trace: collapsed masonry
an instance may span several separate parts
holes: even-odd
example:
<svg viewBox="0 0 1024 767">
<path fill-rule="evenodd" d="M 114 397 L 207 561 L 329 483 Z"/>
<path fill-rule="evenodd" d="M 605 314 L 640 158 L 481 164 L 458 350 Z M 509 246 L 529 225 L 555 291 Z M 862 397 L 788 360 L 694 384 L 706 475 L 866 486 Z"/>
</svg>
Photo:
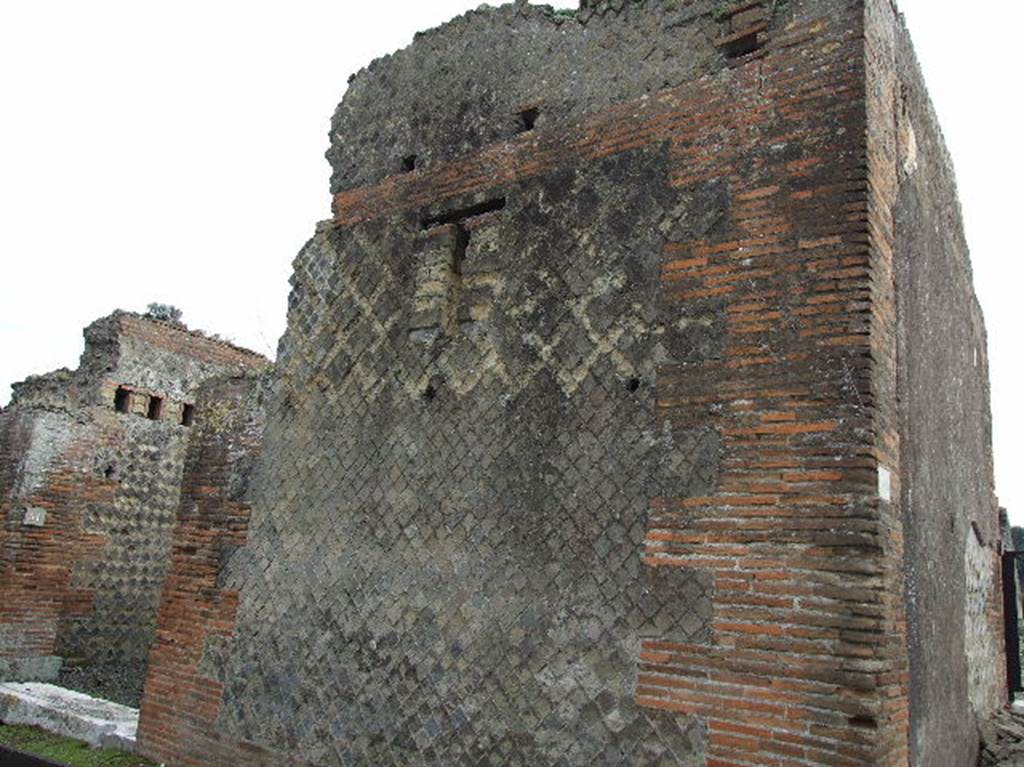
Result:
<svg viewBox="0 0 1024 767">
<path fill-rule="evenodd" d="M 262 357 L 171 323 L 119 311 L 92 324 L 85 331 L 86 347 L 77 371 L 62 370 L 15 385 L 12 404 L 0 413 L 0 633 L 0 679 L 53 680 L 138 706 L 179 502 L 187 436 L 196 416 L 195 397 L 199 385 L 208 378 L 261 369 L 269 363 Z"/>
<path fill-rule="evenodd" d="M 975 765 L 978 722 L 1006 699 L 999 562 L 1002 534 L 993 493 L 985 331 L 973 290 L 949 161 L 904 27 L 889 0 L 584 1 L 575 13 L 517 4 L 468 13 L 357 74 L 335 116 L 330 153 L 335 212 L 296 258 L 287 329 L 271 376 L 218 378 L 200 391 L 141 714 L 140 750 L 170 765 L 870 765 Z"/>
</svg>

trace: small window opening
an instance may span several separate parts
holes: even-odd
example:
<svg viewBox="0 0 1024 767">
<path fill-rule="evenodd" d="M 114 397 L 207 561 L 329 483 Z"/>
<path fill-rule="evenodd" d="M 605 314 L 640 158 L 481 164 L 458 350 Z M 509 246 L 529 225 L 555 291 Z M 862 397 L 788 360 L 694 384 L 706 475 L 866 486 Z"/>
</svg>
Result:
<svg viewBox="0 0 1024 767">
<path fill-rule="evenodd" d="M 409 173 L 415 171 L 417 164 L 417 155 L 411 154 L 402 158 L 401 167 L 402 172 Z"/>
<path fill-rule="evenodd" d="M 517 128 L 517 133 L 522 133 L 529 132 L 535 129 L 540 110 L 536 107 L 523 110 L 517 113 L 519 124 Z"/>
<path fill-rule="evenodd" d="M 740 58 L 754 52 L 760 48 L 761 44 L 757 32 L 751 32 L 748 30 L 743 33 L 733 36 L 726 42 L 721 45 L 727 58 L 733 59 Z"/>
<path fill-rule="evenodd" d="M 118 387 L 115 393 L 114 403 L 115 411 L 119 413 L 129 413 L 131 402 L 131 392 L 127 389 L 123 387 Z"/>
<path fill-rule="evenodd" d="M 639 378 L 634 377 L 630 379 L 627 383 L 626 388 L 631 392 L 635 392 L 639 390 L 641 383 Z"/>
<path fill-rule="evenodd" d="M 184 404 L 183 406 L 181 420 L 181 425 L 188 427 L 192 426 L 194 422 L 195 408 L 193 404 Z"/>
<path fill-rule="evenodd" d="M 103 471 L 104 477 L 109 480 L 109 479 L 113 479 L 116 473 L 116 469 L 113 464 L 109 464 Z"/>
<path fill-rule="evenodd" d="M 150 396 L 147 412 L 147 418 L 151 420 L 160 420 L 163 407 L 163 399 L 156 396 Z"/>
<path fill-rule="evenodd" d="M 856 715 L 848 718 L 848 721 L 851 726 L 864 729 L 877 729 L 878 725 L 877 721 L 874 717 L 865 715 Z"/>
</svg>

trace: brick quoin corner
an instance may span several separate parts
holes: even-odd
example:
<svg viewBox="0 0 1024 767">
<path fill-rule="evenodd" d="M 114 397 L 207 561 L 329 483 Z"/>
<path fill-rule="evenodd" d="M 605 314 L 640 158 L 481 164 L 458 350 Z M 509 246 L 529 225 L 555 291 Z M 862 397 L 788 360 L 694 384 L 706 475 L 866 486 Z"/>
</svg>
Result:
<svg viewBox="0 0 1024 767">
<path fill-rule="evenodd" d="M 521 4 L 467 13 L 357 75 L 335 117 L 331 158 L 335 212 L 297 256 L 282 353 L 268 379 L 234 379 L 207 387 L 209 419 L 192 439 L 142 709 L 139 752 L 170 765 L 705 765 L 709 767 L 973 766 L 978 754 L 976 724 L 1006 700 L 999 569 L 1002 535 L 992 482 L 984 324 L 972 290 L 950 166 L 904 26 L 888 1 L 648 2 L 587 2 L 572 16 Z"/>
</svg>

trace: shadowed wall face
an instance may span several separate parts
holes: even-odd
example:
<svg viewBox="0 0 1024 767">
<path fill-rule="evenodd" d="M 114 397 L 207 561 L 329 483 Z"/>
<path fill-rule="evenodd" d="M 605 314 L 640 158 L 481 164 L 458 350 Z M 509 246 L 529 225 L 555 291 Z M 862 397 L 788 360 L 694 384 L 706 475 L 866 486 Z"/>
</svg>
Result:
<svg viewBox="0 0 1024 767">
<path fill-rule="evenodd" d="M 984 319 L 973 289 L 969 253 L 959 212 L 954 171 L 907 30 L 880 5 L 869 28 L 874 50 L 886 52 L 889 76 L 883 83 L 892 98 L 885 147 L 899 188 L 892 200 L 898 317 L 898 385 L 903 521 L 905 534 L 910 686 L 910 745 L 913 764 L 974 764 L 977 760 L 977 725 L 1006 702 L 1000 554 L 1002 547 L 998 507 L 994 494 L 987 347 Z"/>
<path fill-rule="evenodd" d="M 219 725 L 234 737 L 264 743 L 288 743 L 310 761 L 345 764 L 356 758 L 451 764 L 496 750 L 513 763 L 543 763 L 563 757 L 575 763 L 690 763 L 702 749 L 703 730 L 690 721 L 639 708 L 633 701 L 636 654 L 644 635 L 702 642 L 709 637 L 710 580 L 694 570 L 644 568 L 639 557 L 649 500 L 672 492 L 709 493 L 717 472 L 718 438 L 710 429 L 678 431 L 655 421 L 653 374 L 658 363 L 695 361 L 720 352 L 720 318 L 714 311 L 691 316 L 668 315 L 656 301 L 660 256 L 669 230 L 688 225 L 688 206 L 668 184 L 666 147 L 655 145 L 496 190 L 486 199 L 450 200 L 421 212 L 322 232 L 299 256 L 279 391 L 272 410 L 249 547 L 228 564 L 225 583 L 243 594 L 232 652 L 207 651 L 206 670 L 226 685 Z"/>
</svg>

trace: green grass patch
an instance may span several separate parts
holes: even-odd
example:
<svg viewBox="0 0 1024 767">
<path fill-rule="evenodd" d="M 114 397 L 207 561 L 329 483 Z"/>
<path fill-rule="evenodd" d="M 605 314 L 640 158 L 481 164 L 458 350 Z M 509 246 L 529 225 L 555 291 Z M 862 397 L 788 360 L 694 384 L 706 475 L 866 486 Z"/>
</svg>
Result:
<svg viewBox="0 0 1024 767">
<path fill-rule="evenodd" d="M 110 749 L 94 749 L 84 742 L 51 734 L 34 727 L 10 725 L 0 725 L 0 744 L 21 751 L 74 767 L 155 767 L 154 763 L 133 755 Z"/>
</svg>

